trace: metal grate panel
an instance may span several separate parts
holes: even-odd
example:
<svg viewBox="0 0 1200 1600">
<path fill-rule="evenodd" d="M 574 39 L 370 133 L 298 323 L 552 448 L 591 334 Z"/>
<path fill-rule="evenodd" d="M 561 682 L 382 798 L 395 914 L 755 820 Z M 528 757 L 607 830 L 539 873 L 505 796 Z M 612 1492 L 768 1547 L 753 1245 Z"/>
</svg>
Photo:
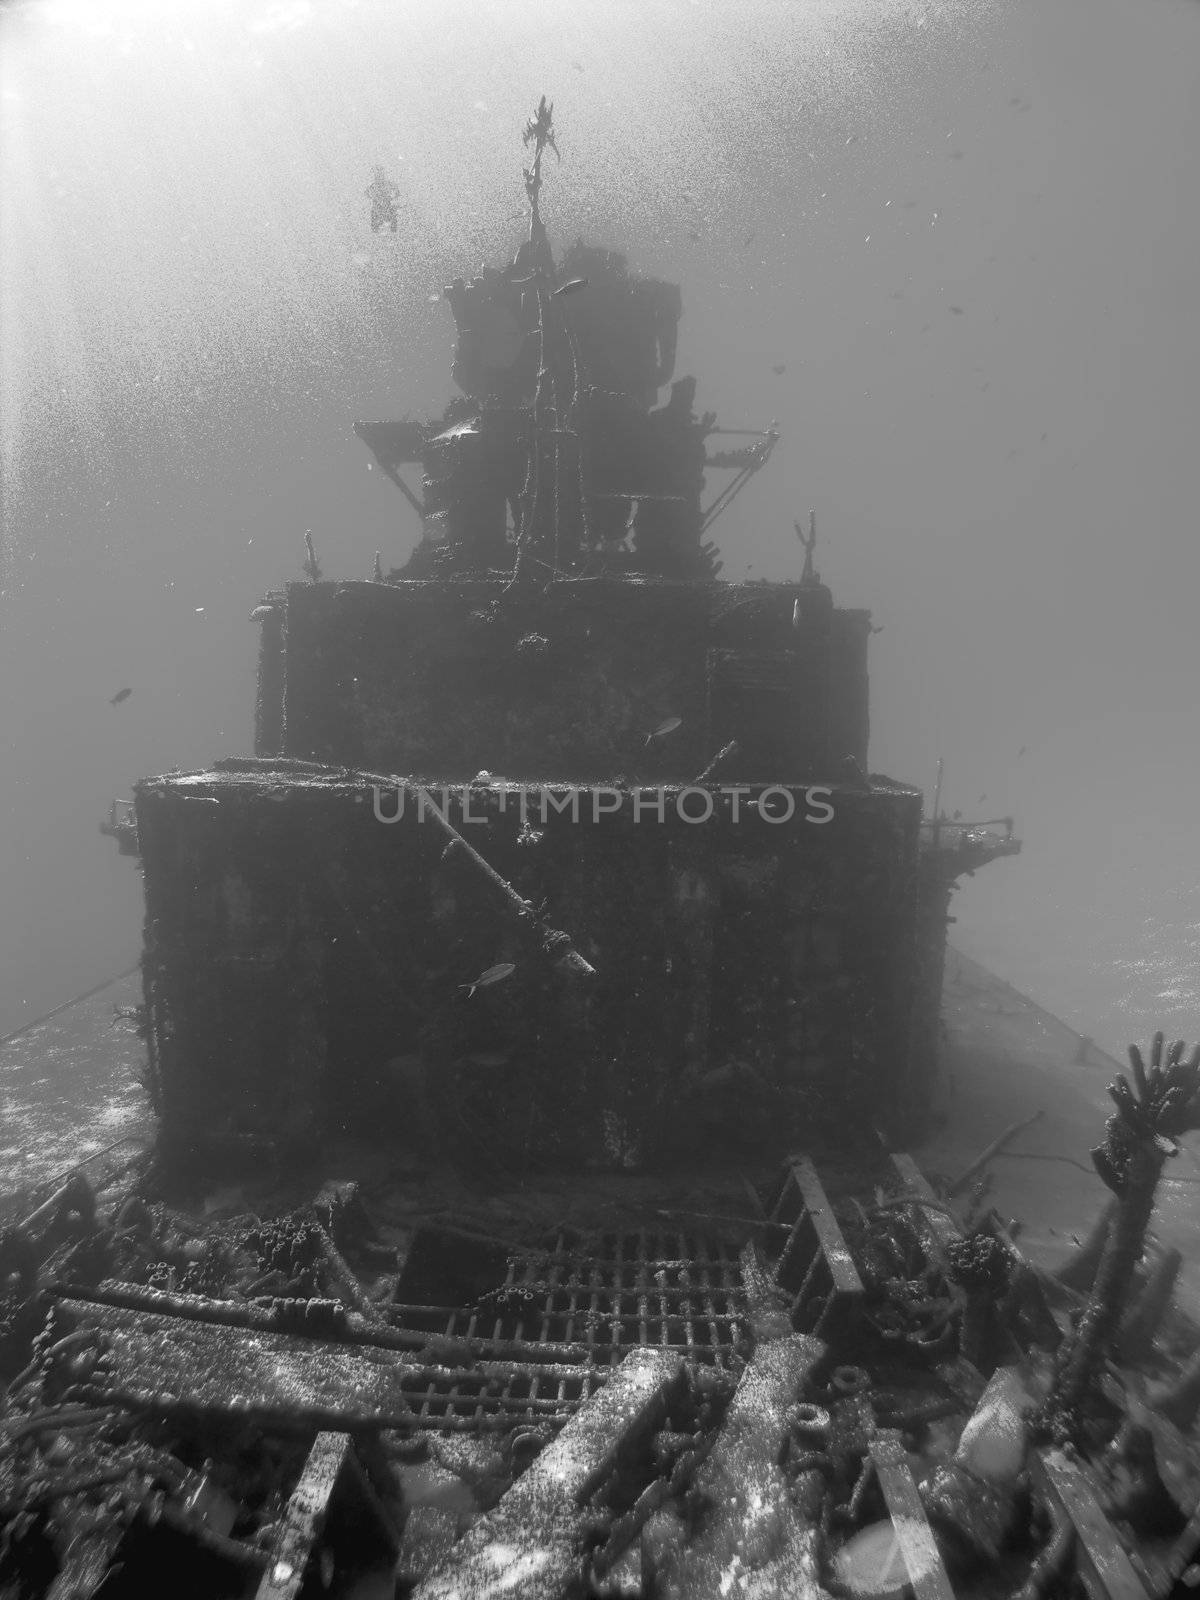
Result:
<svg viewBox="0 0 1200 1600">
<path fill-rule="evenodd" d="M 689 1363 L 726 1367 L 749 1348 L 750 1331 L 736 1248 L 721 1241 L 644 1232 L 602 1237 L 591 1254 L 572 1250 L 561 1233 L 549 1251 L 515 1251 L 507 1255 L 502 1284 L 482 1290 L 472 1305 L 461 1307 L 401 1304 L 392 1307 L 392 1322 L 430 1335 L 429 1351 L 436 1353 L 442 1340 L 461 1342 L 461 1349 L 481 1352 L 480 1368 L 491 1369 L 488 1351 L 517 1346 L 529 1359 L 508 1364 L 511 1372 L 502 1385 L 483 1381 L 473 1371 L 439 1373 L 409 1398 L 421 1427 L 442 1426 L 441 1418 L 471 1418 L 486 1427 L 488 1417 L 562 1420 L 595 1392 L 630 1350 L 647 1347 L 676 1353 Z"/>
</svg>

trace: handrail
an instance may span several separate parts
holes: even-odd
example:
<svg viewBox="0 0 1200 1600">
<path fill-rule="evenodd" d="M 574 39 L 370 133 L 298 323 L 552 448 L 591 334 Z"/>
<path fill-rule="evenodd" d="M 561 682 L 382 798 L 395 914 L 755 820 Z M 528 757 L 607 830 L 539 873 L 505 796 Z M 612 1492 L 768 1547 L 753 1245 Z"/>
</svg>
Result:
<svg viewBox="0 0 1200 1600">
<path fill-rule="evenodd" d="M 121 973 L 102 982 L 64 1002 L 39 1018 L 23 1025 L 7 1035 L 0 1037 L 0 1049 L 4 1046 L 54 1018 L 75 1005 L 89 999 L 129 977 L 140 970 L 140 961 Z"/>
</svg>

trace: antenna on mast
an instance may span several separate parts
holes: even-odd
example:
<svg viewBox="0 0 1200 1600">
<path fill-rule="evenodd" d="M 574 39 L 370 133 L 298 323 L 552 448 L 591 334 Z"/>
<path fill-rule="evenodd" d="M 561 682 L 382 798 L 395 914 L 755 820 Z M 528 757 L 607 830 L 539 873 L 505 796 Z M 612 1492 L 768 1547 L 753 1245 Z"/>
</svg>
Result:
<svg viewBox="0 0 1200 1600">
<path fill-rule="evenodd" d="M 555 142 L 553 126 L 553 106 L 542 94 L 535 115 L 527 121 L 523 134 L 523 144 L 534 145 L 533 167 L 523 169 L 526 193 L 530 203 L 530 229 L 529 242 L 537 265 L 542 264 L 538 260 L 546 241 L 545 229 L 540 216 L 540 192 L 543 180 L 541 174 L 542 159 L 546 148 L 551 148 L 561 163 L 561 155 Z"/>
<path fill-rule="evenodd" d="M 820 575 L 814 571 L 814 553 L 816 541 L 816 532 L 815 511 L 810 510 L 809 523 L 809 530 L 806 536 L 799 522 L 794 523 L 795 531 L 805 551 L 805 561 L 800 581 L 802 585 L 814 585 L 820 583 Z"/>
</svg>

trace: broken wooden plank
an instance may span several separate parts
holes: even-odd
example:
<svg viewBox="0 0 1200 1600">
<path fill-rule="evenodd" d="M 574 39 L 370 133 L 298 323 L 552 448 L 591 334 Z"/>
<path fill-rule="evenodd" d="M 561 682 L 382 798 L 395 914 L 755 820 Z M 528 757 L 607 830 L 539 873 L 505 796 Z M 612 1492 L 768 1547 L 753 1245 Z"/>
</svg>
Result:
<svg viewBox="0 0 1200 1600">
<path fill-rule="evenodd" d="M 1148 1600 L 1145 1588 L 1116 1532 L 1104 1513 L 1084 1466 L 1059 1450 L 1034 1453 L 1033 1462 L 1034 1474 L 1048 1495 L 1060 1505 L 1077 1532 L 1077 1559 L 1080 1575 L 1092 1600 Z"/>
<path fill-rule="evenodd" d="M 666 1541 L 654 1574 L 654 1593 L 663 1600 L 689 1600 L 693 1596 L 724 1595 L 730 1600 L 749 1594 L 783 1594 L 814 1599 L 820 1593 L 818 1551 L 819 1528 L 805 1520 L 790 1493 L 781 1463 L 789 1429 L 789 1411 L 809 1376 L 828 1353 L 825 1344 L 806 1335 L 760 1341 L 731 1401 L 721 1431 L 693 1481 L 698 1500 L 709 1508 L 705 1521 L 690 1542 Z"/>
<path fill-rule="evenodd" d="M 791 1231 L 775 1266 L 775 1280 L 792 1295 L 792 1319 L 798 1330 L 817 1336 L 845 1336 L 861 1307 L 864 1287 L 840 1226 L 826 1196 L 815 1166 L 806 1154 L 789 1159 L 783 1187 L 771 1217 L 791 1224 Z"/>
<path fill-rule="evenodd" d="M 336 1528 L 333 1521 L 335 1496 L 356 1501 L 360 1521 L 365 1521 L 367 1538 L 373 1537 L 381 1552 L 394 1558 L 399 1545 L 396 1530 L 371 1489 L 348 1434 L 325 1431 L 317 1434 L 300 1479 L 290 1498 L 269 1553 L 267 1569 L 257 1591 L 255 1600 L 295 1600 L 315 1570 L 322 1590 L 330 1588 L 336 1568 Z M 364 1532 L 359 1531 L 354 1539 L 361 1553 Z"/>
<path fill-rule="evenodd" d="M 347 1431 L 405 1426 L 456 1431 L 510 1427 L 520 1416 L 542 1416 L 557 1425 L 595 1388 L 608 1381 L 613 1369 L 584 1359 L 577 1363 L 484 1359 L 487 1353 L 503 1347 L 496 1341 L 450 1339 L 417 1330 L 376 1342 L 338 1325 L 323 1338 L 274 1326 L 258 1307 L 243 1307 L 260 1313 L 257 1321 L 232 1313 L 228 1321 L 215 1319 L 227 1303 L 198 1301 L 203 1316 L 153 1312 L 117 1303 L 117 1295 L 95 1301 L 72 1295 L 56 1302 L 64 1315 L 81 1328 L 93 1328 L 132 1353 L 126 1330 L 132 1330 L 143 1356 L 113 1363 L 109 1388 L 88 1390 L 130 1408 L 160 1412 L 196 1410 L 205 1398 L 223 1412 L 259 1409 L 265 1416 L 277 1414 L 284 1370 L 299 1380 L 309 1374 L 309 1407 L 302 1426 Z M 244 1351 L 257 1353 L 255 1360 L 273 1379 L 252 1405 L 235 1355 L 219 1353 Z M 510 1397 L 514 1382 L 527 1382 L 557 1378 L 557 1397 Z M 191 1380 L 196 1362 L 203 1373 L 215 1365 L 233 1371 L 223 1393 L 219 1381 L 195 1392 Z M 356 1374 L 374 1374 L 361 1395 L 355 1395 Z M 287 1352 L 286 1367 L 276 1370 L 272 1360 L 278 1352 Z M 412 1411 L 399 1410 L 410 1396 Z"/>
<path fill-rule="evenodd" d="M 613 1469 L 619 1448 L 633 1436 L 649 1432 L 665 1412 L 672 1390 L 682 1377 L 684 1363 L 678 1355 L 638 1348 L 626 1357 L 607 1384 L 577 1412 L 554 1442 L 547 1446 L 492 1510 L 471 1528 L 445 1561 L 417 1586 L 412 1600 L 554 1600 L 579 1583 L 586 1552 L 586 1520 L 580 1508 Z"/>
<path fill-rule="evenodd" d="M 1162 1482 L 1182 1514 L 1191 1514 L 1181 1533 L 1163 1549 L 1144 1548 L 1130 1553 L 1131 1562 L 1154 1600 L 1166 1600 L 1186 1570 L 1200 1559 L 1200 1446 L 1148 1401 L 1144 1379 L 1109 1363 L 1109 1370 L 1100 1376 L 1100 1390 L 1115 1409 L 1148 1430 L 1152 1442 L 1155 1464 Z"/>
<path fill-rule="evenodd" d="M 91 1600 L 104 1583 L 128 1530 L 122 1522 L 110 1522 L 109 1526 L 95 1526 L 81 1530 L 70 1540 L 61 1568 L 47 1592 L 46 1600 Z"/>
<path fill-rule="evenodd" d="M 934 1535 L 912 1476 L 899 1431 L 878 1429 L 869 1443 L 870 1453 L 916 1600 L 954 1600 L 953 1591 Z"/>
<path fill-rule="evenodd" d="M 893 1153 L 890 1158 L 894 1170 L 906 1194 L 914 1203 L 918 1219 L 918 1230 L 941 1265 L 945 1263 L 948 1247 L 962 1239 L 961 1228 L 937 1195 L 913 1158 L 906 1153 Z"/>
<path fill-rule="evenodd" d="M 815 1167 L 809 1156 L 799 1156 L 789 1163 L 791 1171 L 817 1235 L 836 1290 L 844 1296 L 862 1296 L 863 1285 L 839 1224 L 826 1196 Z"/>
<path fill-rule="evenodd" d="M 210 1324 L 63 1299 L 58 1304 L 75 1326 L 95 1329 L 105 1337 L 105 1371 L 81 1385 L 94 1400 L 156 1415 L 179 1413 L 233 1415 L 299 1429 L 390 1429 L 411 1426 L 414 1417 L 402 1388 L 412 1366 L 397 1353 L 365 1346 L 330 1345 L 309 1339 Z"/>
<path fill-rule="evenodd" d="M 256 1600 L 295 1600 L 308 1575 L 310 1561 L 314 1556 L 333 1490 L 352 1448 L 349 1434 L 322 1432 L 317 1436 L 300 1479 L 288 1502 L 279 1531 L 272 1546 L 268 1568 L 257 1591 Z"/>
</svg>

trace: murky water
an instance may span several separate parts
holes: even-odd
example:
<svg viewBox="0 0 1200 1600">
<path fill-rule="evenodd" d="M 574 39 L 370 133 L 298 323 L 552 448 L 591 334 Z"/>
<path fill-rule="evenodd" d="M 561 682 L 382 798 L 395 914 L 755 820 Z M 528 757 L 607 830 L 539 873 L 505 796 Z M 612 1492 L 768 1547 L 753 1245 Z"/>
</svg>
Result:
<svg viewBox="0 0 1200 1600">
<path fill-rule="evenodd" d="M 1200 823 L 1170 830 L 1130 827 L 1122 833 L 1120 820 L 1099 834 L 1086 820 L 1064 839 L 1055 828 L 1029 842 L 1030 860 L 988 868 L 991 878 L 967 889 L 956 935 L 960 945 L 1124 1061 L 1127 1044 L 1147 1042 L 1155 1031 L 1200 1043 Z M 1093 836 L 1080 848 L 1079 831 Z"/>
<path fill-rule="evenodd" d="M 684 287 L 680 361 L 727 425 L 779 423 L 777 458 L 716 531 L 729 577 L 795 575 L 794 518 L 818 508 L 821 568 L 842 604 L 872 606 L 885 630 L 872 644 L 874 766 L 922 782 L 945 755 L 950 804 L 1015 812 L 1031 855 L 991 907 L 991 963 L 1116 1047 L 1166 1005 L 1189 1032 L 1195 914 L 1171 912 L 1142 940 L 1119 893 L 1095 899 L 1088 880 L 1123 858 L 1161 882 L 1164 863 L 1187 863 L 1161 831 L 1161 795 L 1195 793 L 1190 605 L 1196 589 L 1196 320 L 1186 264 L 1198 258 L 1197 214 L 1177 201 L 1193 140 L 1198 13 L 1193 0 L 1066 0 L 1052 7 L 827 0 L 476 7 L 468 31 L 433 10 L 369 0 L 28 0 L 3 8 L 0 303 L 6 327 L 0 446 L 7 498 L 0 576 L 0 671 L 22 690 L 0 705 L 9 819 L 0 837 L 0 1033 L 19 1025 L 135 958 L 140 920 L 136 877 L 95 834 L 95 822 L 136 777 L 248 746 L 254 643 L 244 617 L 258 595 L 298 571 L 309 525 L 331 574 L 366 575 L 377 548 L 399 562 L 416 536 L 412 518 L 348 431 L 352 417 L 418 414 L 447 397 L 450 325 L 441 285 L 514 247 L 522 201 L 520 126 L 543 89 L 555 99 L 563 153 L 545 204 L 554 237 L 603 240 Z M 400 233 L 371 236 L 363 193 L 373 161 L 384 161 L 404 192 Z M 1154 835 L 1134 848 L 1128 822 L 1138 812 Z"/>
<path fill-rule="evenodd" d="M 947 1120 L 922 1149 L 922 1159 L 945 1175 L 957 1175 L 1013 1121 L 1038 1113 L 1040 1118 L 991 1164 L 993 1203 L 1023 1225 L 1030 1254 L 1052 1268 L 1064 1261 L 1109 1198 L 1091 1164 L 1089 1150 L 1101 1142 L 1113 1105 L 1105 1091 L 1123 1064 L 1091 1046 L 1080 1061 L 1079 1037 L 1070 1027 L 959 954 L 948 957 L 944 1012 L 950 1034 L 949 1080 L 940 1103 Z M 1194 1315 L 1200 1315 L 1200 1143 L 1194 1134 L 1176 1159 L 1167 1163 L 1159 1186 L 1153 1231 L 1162 1244 L 1180 1249 L 1185 1259 L 1178 1294 Z"/>
<path fill-rule="evenodd" d="M 133 1155 L 152 1131 L 148 1102 L 138 1078 L 144 1069 L 144 1050 L 129 1021 L 116 1013 L 140 1002 L 140 976 L 130 975 L 65 1009 L 59 1015 L 0 1045 L 0 1196 L 31 1189 L 113 1148 L 114 1155 Z"/>
</svg>

